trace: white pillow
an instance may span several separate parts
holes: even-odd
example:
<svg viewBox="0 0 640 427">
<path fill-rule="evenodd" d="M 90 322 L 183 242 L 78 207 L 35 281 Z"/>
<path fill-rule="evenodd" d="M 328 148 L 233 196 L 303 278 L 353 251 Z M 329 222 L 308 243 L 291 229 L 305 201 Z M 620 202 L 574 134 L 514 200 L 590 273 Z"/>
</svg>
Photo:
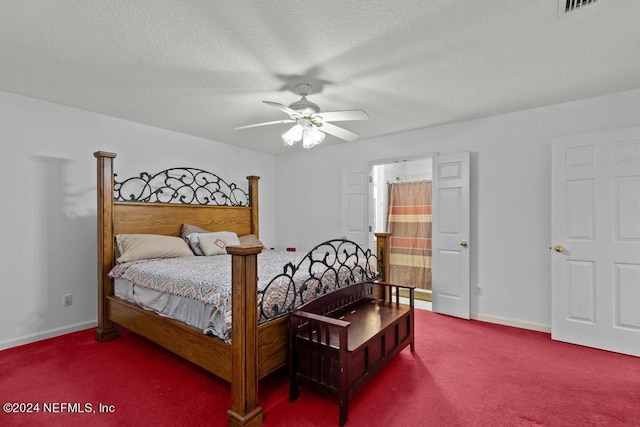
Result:
<svg viewBox="0 0 640 427">
<path fill-rule="evenodd" d="M 220 231 L 222 232 L 198 233 L 192 233 L 186 236 L 187 239 L 191 248 L 195 254 L 200 256 L 205 255 L 201 247 L 199 239 L 202 236 L 207 236 L 207 239 L 212 242 L 216 239 L 219 239 L 225 243 L 224 253 L 226 253 L 226 246 L 240 245 L 239 239 L 236 233 L 227 231 Z"/>
</svg>

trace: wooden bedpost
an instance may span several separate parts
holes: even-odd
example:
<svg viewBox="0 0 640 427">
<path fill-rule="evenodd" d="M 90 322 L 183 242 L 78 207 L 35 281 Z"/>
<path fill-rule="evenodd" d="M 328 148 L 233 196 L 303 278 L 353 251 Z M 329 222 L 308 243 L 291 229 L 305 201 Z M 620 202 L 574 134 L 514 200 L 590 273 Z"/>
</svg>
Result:
<svg viewBox="0 0 640 427">
<path fill-rule="evenodd" d="M 385 232 L 375 232 L 377 250 L 376 248 L 376 255 L 378 259 L 380 269 L 382 273 L 382 277 L 383 281 L 388 282 L 390 277 L 389 272 L 389 248 L 388 239 L 391 233 Z"/>
<path fill-rule="evenodd" d="M 231 381 L 232 397 L 232 407 L 229 411 L 229 426 L 261 426 L 263 417 L 263 412 L 257 401 L 258 387 L 257 369 L 258 365 L 257 302 L 257 254 L 263 250 L 262 246 L 251 245 L 227 246 L 227 252 L 232 255 L 232 377 Z"/>
<path fill-rule="evenodd" d="M 249 184 L 249 196 L 251 208 L 251 233 L 259 238 L 259 221 L 258 198 L 258 180 L 261 178 L 258 176 L 249 176 L 247 177 Z"/>
<path fill-rule="evenodd" d="M 374 234 L 376 238 L 376 256 L 378 260 L 378 268 L 382 275 L 381 280 L 388 283 L 390 278 L 389 269 L 389 246 L 388 239 L 391 233 L 385 232 L 375 232 Z M 385 287 L 379 287 L 377 298 L 385 300 L 391 301 L 391 288 Z"/>
<path fill-rule="evenodd" d="M 114 263 L 114 256 L 113 215 L 114 203 L 113 180 L 113 160 L 117 154 L 99 151 L 93 154 L 97 159 L 97 248 L 98 260 L 97 264 L 98 284 L 98 325 L 95 331 L 95 338 L 99 341 L 106 341 L 117 337 L 117 330 L 115 324 L 107 318 L 106 297 L 114 294 L 113 280 L 107 277 Z"/>
</svg>

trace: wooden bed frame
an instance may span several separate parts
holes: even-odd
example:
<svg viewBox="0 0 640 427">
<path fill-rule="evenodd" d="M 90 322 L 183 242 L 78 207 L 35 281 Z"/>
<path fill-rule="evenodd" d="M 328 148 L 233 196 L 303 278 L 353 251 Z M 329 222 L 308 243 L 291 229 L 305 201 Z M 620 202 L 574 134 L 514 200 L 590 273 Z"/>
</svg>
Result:
<svg viewBox="0 0 640 427">
<path fill-rule="evenodd" d="M 212 231 L 232 231 L 240 235 L 253 234 L 259 236 L 258 211 L 258 176 L 249 176 L 249 206 L 223 206 L 128 202 L 114 201 L 114 153 L 99 151 L 94 153 L 97 163 L 98 325 L 94 334 L 98 341 L 107 341 L 118 337 L 117 327 L 122 326 L 164 347 L 230 383 L 232 394 L 232 407 L 229 411 L 229 426 L 256 426 L 262 424 L 263 412 L 257 401 L 257 381 L 287 364 L 289 323 L 287 315 L 257 326 L 257 255 L 263 250 L 262 246 L 243 245 L 226 248 L 232 256 L 232 326 L 231 345 L 220 339 L 204 334 L 201 330 L 141 308 L 114 295 L 114 281 L 107 276 L 115 264 L 115 238 L 116 234 L 141 233 L 180 236 L 182 223 L 187 223 Z M 377 255 L 384 280 L 388 280 L 387 239 L 388 233 L 377 233 Z"/>
</svg>

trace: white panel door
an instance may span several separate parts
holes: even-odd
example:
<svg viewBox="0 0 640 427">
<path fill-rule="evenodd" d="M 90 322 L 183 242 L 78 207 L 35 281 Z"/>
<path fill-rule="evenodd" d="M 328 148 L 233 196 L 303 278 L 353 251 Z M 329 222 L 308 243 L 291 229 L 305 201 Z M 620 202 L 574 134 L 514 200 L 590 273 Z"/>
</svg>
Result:
<svg viewBox="0 0 640 427">
<path fill-rule="evenodd" d="M 470 219 L 470 199 L 469 152 L 438 155 L 434 158 L 432 195 L 433 211 L 432 236 L 432 311 L 468 319 L 470 318 L 470 264 L 469 245 Z"/>
<path fill-rule="evenodd" d="M 367 164 L 342 170 L 342 232 L 344 237 L 357 243 L 366 250 L 369 246 L 369 169 Z"/>
<path fill-rule="evenodd" d="M 640 128 L 634 128 L 567 137 L 553 141 L 552 154 L 552 339 L 640 356 Z"/>
</svg>

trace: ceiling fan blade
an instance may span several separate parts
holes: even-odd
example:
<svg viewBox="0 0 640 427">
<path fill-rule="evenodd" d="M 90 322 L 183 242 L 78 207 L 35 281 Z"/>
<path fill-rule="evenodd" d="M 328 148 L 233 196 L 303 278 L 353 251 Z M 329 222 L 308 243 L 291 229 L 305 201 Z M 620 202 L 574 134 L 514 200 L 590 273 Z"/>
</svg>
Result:
<svg viewBox="0 0 640 427">
<path fill-rule="evenodd" d="M 359 135 L 340 127 L 334 125 L 330 123 L 325 122 L 318 128 L 322 131 L 347 141 L 350 142 L 354 141 L 359 138 Z"/>
<path fill-rule="evenodd" d="M 359 109 L 352 109 L 354 110 L 349 110 L 326 112 L 321 112 L 314 115 L 314 117 L 319 117 L 326 122 L 341 121 L 364 120 L 368 120 L 369 118 L 368 114 L 364 111 Z"/>
<path fill-rule="evenodd" d="M 289 116 L 294 117 L 301 117 L 301 114 L 285 105 L 279 103 L 268 101 L 264 101 L 262 102 L 266 104 L 274 107 L 288 114 Z"/>
<path fill-rule="evenodd" d="M 282 120 L 274 121 L 255 124 L 243 126 L 238 127 L 234 128 L 236 130 L 262 126 L 276 124 L 295 123 L 295 120 L 291 119 L 284 119 Z"/>
</svg>

